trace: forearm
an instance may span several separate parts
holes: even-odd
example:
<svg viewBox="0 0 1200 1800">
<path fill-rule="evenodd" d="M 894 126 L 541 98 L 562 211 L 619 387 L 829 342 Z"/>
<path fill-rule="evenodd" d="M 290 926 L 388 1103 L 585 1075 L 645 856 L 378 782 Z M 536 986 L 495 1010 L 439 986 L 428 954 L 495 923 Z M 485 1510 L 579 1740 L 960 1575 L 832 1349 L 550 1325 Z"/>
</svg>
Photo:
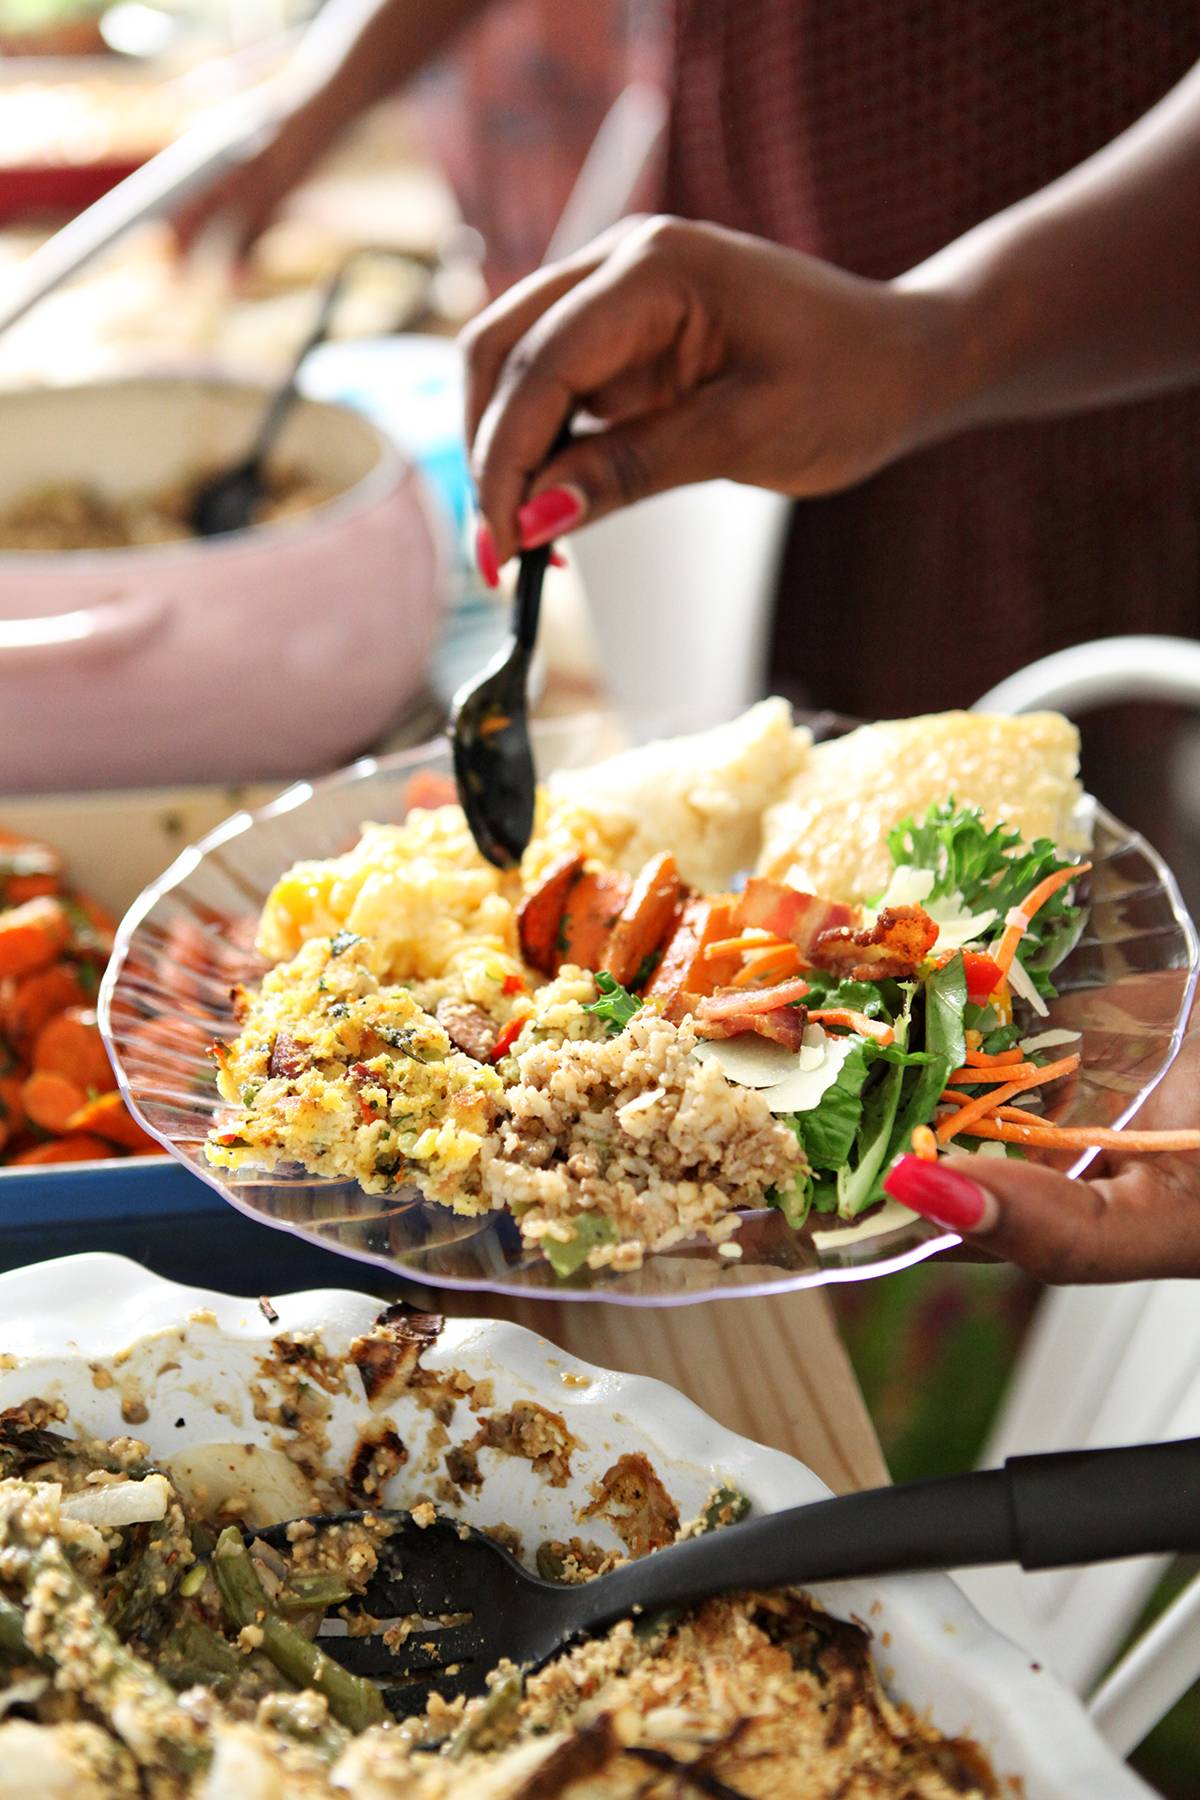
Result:
<svg viewBox="0 0 1200 1800">
<path fill-rule="evenodd" d="M 292 74 L 299 87 L 308 92 L 310 105 L 327 107 L 342 123 L 402 86 L 445 47 L 461 27 L 483 10 L 488 0 L 329 0 L 305 35 L 293 61 Z"/>
<path fill-rule="evenodd" d="M 1150 113 L 1096 156 L 1044 190 L 980 225 L 898 280 L 897 290 L 927 295 L 936 340 L 926 433 L 932 439 L 977 424 L 1084 410 L 1200 380 L 1200 65 Z"/>
</svg>

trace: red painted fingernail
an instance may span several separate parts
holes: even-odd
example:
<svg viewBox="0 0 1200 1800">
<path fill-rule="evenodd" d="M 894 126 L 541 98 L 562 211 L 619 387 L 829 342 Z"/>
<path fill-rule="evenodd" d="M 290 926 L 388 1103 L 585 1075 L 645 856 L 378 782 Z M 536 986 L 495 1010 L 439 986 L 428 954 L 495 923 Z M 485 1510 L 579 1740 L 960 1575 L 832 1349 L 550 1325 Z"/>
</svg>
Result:
<svg viewBox="0 0 1200 1800">
<path fill-rule="evenodd" d="M 550 489 L 536 496 L 518 510 L 517 520 L 522 548 L 530 549 L 544 545 L 559 533 L 578 523 L 585 511 L 585 500 L 577 489 L 565 486 Z"/>
<path fill-rule="evenodd" d="M 497 588 L 500 580 L 500 567 L 494 539 L 489 526 L 482 519 L 476 526 L 475 548 L 477 565 L 483 580 L 489 588 Z"/>
<path fill-rule="evenodd" d="M 962 1234 L 991 1230 L 999 1216 L 996 1199 L 967 1177 L 936 1163 L 925 1161 L 913 1155 L 905 1155 L 897 1159 L 885 1178 L 884 1189 L 907 1208 Z"/>
</svg>

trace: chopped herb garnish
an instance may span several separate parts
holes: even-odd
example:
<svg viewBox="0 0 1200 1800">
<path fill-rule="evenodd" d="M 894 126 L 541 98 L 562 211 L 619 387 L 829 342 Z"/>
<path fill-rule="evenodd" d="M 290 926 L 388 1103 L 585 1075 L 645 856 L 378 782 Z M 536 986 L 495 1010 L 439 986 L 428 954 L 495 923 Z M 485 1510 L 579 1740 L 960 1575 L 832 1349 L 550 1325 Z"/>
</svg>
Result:
<svg viewBox="0 0 1200 1800">
<path fill-rule="evenodd" d="M 340 956 L 354 945 L 364 941 L 362 934 L 357 934 L 343 928 L 334 935 L 330 943 L 330 956 Z"/>
<path fill-rule="evenodd" d="M 246 1083 L 240 1088 L 240 1098 L 242 1105 L 248 1108 L 252 1106 L 257 1095 L 260 1090 L 259 1085 Z"/>
</svg>

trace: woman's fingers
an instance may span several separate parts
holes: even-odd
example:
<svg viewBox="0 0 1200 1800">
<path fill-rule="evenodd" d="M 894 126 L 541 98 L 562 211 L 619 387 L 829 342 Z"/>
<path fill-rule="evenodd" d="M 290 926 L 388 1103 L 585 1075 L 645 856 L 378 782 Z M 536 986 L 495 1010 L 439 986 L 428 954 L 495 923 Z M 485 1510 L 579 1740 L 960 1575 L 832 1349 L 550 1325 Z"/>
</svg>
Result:
<svg viewBox="0 0 1200 1800">
<path fill-rule="evenodd" d="M 684 290 L 641 263 L 628 268 L 611 261 L 583 279 L 551 306 L 521 338 L 503 365 L 475 437 L 473 465 L 481 510 L 491 525 L 502 561 L 518 549 L 517 510 L 524 502 L 564 481 L 564 462 L 574 470 L 571 479 L 582 485 L 592 513 L 600 510 L 612 492 L 633 497 L 649 491 L 642 480 L 634 425 L 624 427 L 625 437 L 602 451 L 587 442 L 548 466 L 545 459 L 566 418 L 588 403 L 588 396 L 670 354 L 676 363 L 676 389 L 686 392 L 701 364 L 696 339 L 701 336 L 691 318 Z"/>
<path fill-rule="evenodd" d="M 1200 1276 L 1200 1158 L 1193 1154 L 1128 1157 L 1113 1165 L 1116 1172 L 1092 1181 L 1079 1181 L 1026 1161 L 958 1157 L 934 1164 L 901 1157 L 885 1179 L 888 1192 L 905 1205 L 1048 1283 L 1092 1283 L 1174 1276 Z"/>
<path fill-rule="evenodd" d="M 492 397 L 501 368 L 514 346 L 551 305 L 597 268 L 615 246 L 640 223 L 632 219 L 621 222 L 576 253 L 517 282 L 463 329 L 459 338 L 466 368 L 466 434 L 468 446 L 473 443 L 481 419 Z"/>
</svg>

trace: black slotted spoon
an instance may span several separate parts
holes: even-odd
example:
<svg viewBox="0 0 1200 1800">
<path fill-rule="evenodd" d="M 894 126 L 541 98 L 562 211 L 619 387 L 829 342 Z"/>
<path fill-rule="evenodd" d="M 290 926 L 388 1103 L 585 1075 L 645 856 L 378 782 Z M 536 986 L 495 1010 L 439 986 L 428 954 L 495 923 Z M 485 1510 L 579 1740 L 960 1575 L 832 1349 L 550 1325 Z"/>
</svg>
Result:
<svg viewBox="0 0 1200 1800">
<path fill-rule="evenodd" d="M 548 1582 L 527 1571 L 506 1549 L 480 1531 L 440 1518 L 422 1527 L 406 1512 L 350 1513 L 308 1521 L 317 1529 L 371 1518 L 387 1520 L 393 1533 L 380 1545 L 378 1569 L 366 1590 L 346 1611 L 364 1611 L 382 1624 L 371 1636 L 346 1636 L 344 1621 L 326 1621 L 317 1641 L 342 1666 L 379 1684 L 388 1707 L 400 1717 L 423 1710 L 431 1691 L 447 1696 L 482 1693 L 487 1674 L 503 1660 L 534 1669 L 575 1642 L 635 1613 L 652 1614 L 732 1591 L 773 1588 L 846 1578 L 1017 1562 L 1026 1570 L 1074 1566 L 1136 1555 L 1200 1551 L 1200 1438 L 1151 1445 L 1009 1458 L 1003 1468 L 877 1489 L 773 1513 L 690 1539 L 576 1586 Z M 417 1618 L 423 1621 L 392 1649 L 383 1636 L 388 1621 Z M 289 1526 L 282 1523 L 255 1535 L 287 1554 Z"/>
</svg>

